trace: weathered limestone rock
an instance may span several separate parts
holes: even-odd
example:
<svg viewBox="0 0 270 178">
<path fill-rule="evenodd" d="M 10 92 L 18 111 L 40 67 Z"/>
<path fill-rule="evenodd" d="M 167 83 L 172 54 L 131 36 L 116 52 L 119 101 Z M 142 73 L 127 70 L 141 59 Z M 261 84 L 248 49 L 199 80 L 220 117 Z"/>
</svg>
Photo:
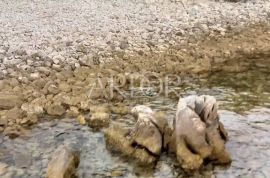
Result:
<svg viewBox="0 0 270 178">
<path fill-rule="evenodd" d="M 18 96 L 14 95 L 10 93 L 1 92 L 0 95 L 0 109 L 11 109 L 17 106 L 18 107 L 20 107 L 22 103 L 23 103 L 21 98 Z"/>
<path fill-rule="evenodd" d="M 51 161 L 48 164 L 47 174 L 47 178 L 72 178 L 77 177 L 76 172 L 76 168 L 78 167 L 80 159 L 79 157 L 79 153 L 78 152 L 68 148 L 67 147 L 62 145 L 63 146 L 58 147 L 56 151 L 53 153 Z"/>
<path fill-rule="evenodd" d="M 143 149 L 138 147 L 133 146 L 129 135 L 130 131 L 131 130 L 126 130 L 122 127 L 117 125 L 114 125 L 105 130 L 105 139 L 107 148 L 112 151 L 121 153 L 125 156 L 127 156 L 135 159 L 135 160 L 138 164 L 147 165 L 153 163 L 157 158 L 154 156 L 150 154 Z"/>
<path fill-rule="evenodd" d="M 118 126 L 118 127 L 115 126 L 111 127 L 105 131 L 106 141 L 108 147 L 113 149 L 114 151 L 118 151 L 127 156 L 134 158 L 138 163 L 143 164 L 150 164 L 154 162 L 158 157 L 160 155 L 163 148 L 164 132 L 164 128 L 168 125 L 166 120 L 162 120 L 164 117 L 155 118 L 154 112 L 147 106 L 140 105 L 133 108 L 131 112 L 133 115 L 137 117 L 137 121 L 133 128 L 126 130 Z"/>
<path fill-rule="evenodd" d="M 214 97 L 206 95 L 200 96 L 191 96 L 184 98 L 180 99 L 177 107 L 176 117 L 174 123 L 174 131 L 173 135 L 171 139 L 170 147 L 176 154 L 178 160 L 182 163 L 182 167 L 188 169 L 198 169 L 202 164 L 204 159 L 215 160 L 216 163 L 229 163 L 231 160 L 229 155 L 225 149 L 225 143 L 227 140 L 227 134 L 223 126 L 219 121 L 218 114 L 217 112 L 218 108 L 217 103 Z"/>
<path fill-rule="evenodd" d="M 161 153 L 162 145 L 162 136 L 158 128 L 152 123 L 151 119 L 152 115 L 142 114 L 144 113 L 139 113 L 137 122 L 131 132 L 131 139 L 134 146 L 136 146 L 144 148 L 152 154 L 157 155 L 158 155 Z"/>
</svg>

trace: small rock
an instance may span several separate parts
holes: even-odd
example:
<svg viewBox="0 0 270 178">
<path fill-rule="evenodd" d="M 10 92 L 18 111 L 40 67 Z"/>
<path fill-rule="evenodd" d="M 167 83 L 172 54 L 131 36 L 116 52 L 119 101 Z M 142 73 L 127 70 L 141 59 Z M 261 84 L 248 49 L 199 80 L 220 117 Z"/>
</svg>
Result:
<svg viewBox="0 0 270 178">
<path fill-rule="evenodd" d="M 34 124 L 38 122 L 38 116 L 34 114 L 28 114 L 26 118 L 25 116 L 20 122 L 20 124 L 24 125 L 25 126 L 32 126 L 30 125 Z"/>
<path fill-rule="evenodd" d="M 23 103 L 21 98 L 18 96 L 8 93 L 0 93 L 0 109 L 11 109 L 17 106 L 18 107 L 20 107 L 22 103 Z"/>
<path fill-rule="evenodd" d="M 39 78 L 40 77 L 39 73 L 31 73 L 30 76 L 31 79 L 34 80 Z"/>
<path fill-rule="evenodd" d="M 120 177 L 124 175 L 123 171 L 119 170 L 114 170 L 111 172 L 111 176 L 114 177 Z"/>
<path fill-rule="evenodd" d="M 28 112 L 26 113 L 31 114 L 42 115 L 44 112 L 43 106 L 38 105 L 35 103 L 31 104 L 33 103 L 23 103 L 21 107 L 22 110 Z"/>
<path fill-rule="evenodd" d="M 53 85 L 51 85 L 48 87 L 48 91 L 53 94 L 55 94 L 59 93 L 59 88 L 58 90 L 57 86 L 52 84 Z"/>
<path fill-rule="evenodd" d="M 59 90 L 61 90 L 63 92 L 67 92 L 71 91 L 71 87 L 68 83 L 64 82 L 61 82 L 59 85 Z"/>
<path fill-rule="evenodd" d="M 57 55 L 52 58 L 54 64 L 59 64 L 60 60 L 61 62 L 65 60 L 65 58 L 64 57 L 60 55 Z"/>
<path fill-rule="evenodd" d="M 77 118 L 77 120 L 81 125 L 85 125 L 86 124 L 86 120 L 84 116 L 83 115 L 79 115 Z"/>
<path fill-rule="evenodd" d="M 20 132 L 17 128 L 13 127 L 6 127 L 4 130 L 3 134 L 7 136 L 12 139 L 13 139 L 19 136 L 20 134 Z"/>
<path fill-rule="evenodd" d="M 64 114 L 66 111 L 62 105 L 58 104 L 50 104 L 52 105 L 48 105 L 46 109 L 47 109 L 47 113 L 50 115 L 56 116 L 60 116 Z"/>
<path fill-rule="evenodd" d="M 77 117 L 80 113 L 78 108 L 73 106 L 72 105 L 68 111 L 67 111 L 66 115 L 69 117 Z"/>
<path fill-rule="evenodd" d="M 105 127 L 109 125 L 110 117 L 111 116 L 107 113 L 103 112 L 96 112 L 95 114 L 94 112 L 89 120 L 89 125 L 94 128 L 98 128 Z"/>
<path fill-rule="evenodd" d="M 6 112 L 6 118 L 10 121 L 14 121 L 19 120 L 25 116 L 25 113 L 23 112 L 24 111 L 16 107 L 15 107 L 11 109 Z"/>
</svg>

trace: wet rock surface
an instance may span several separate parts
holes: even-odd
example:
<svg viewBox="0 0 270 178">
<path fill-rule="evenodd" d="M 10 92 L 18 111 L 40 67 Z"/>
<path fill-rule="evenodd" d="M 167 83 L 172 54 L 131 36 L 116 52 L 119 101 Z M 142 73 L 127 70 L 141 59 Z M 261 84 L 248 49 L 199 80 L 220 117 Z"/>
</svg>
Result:
<svg viewBox="0 0 270 178">
<path fill-rule="evenodd" d="M 119 152 L 128 157 L 134 158 L 139 164 L 146 165 L 154 163 L 158 158 L 161 153 L 163 144 L 163 132 L 160 128 L 161 122 L 158 123 L 151 108 L 146 106 L 141 105 L 133 107 L 131 112 L 135 117 L 136 122 L 134 126 L 131 127 L 131 129 L 125 129 L 120 126 L 113 126 L 105 131 L 106 142 L 109 149 Z M 166 120 L 162 122 L 168 122 Z"/>
<path fill-rule="evenodd" d="M 79 156 L 79 152 L 67 146 L 63 145 L 62 145 L 58 147 L 52 155 L 51 158 L 50 162 L 48 163 L 47 176 L 45 177 L 50 178 L 72 178 L 77 177 L 76 168 L 78 167 L 80 159 Z"/>
<path fill-rule="evenodd" d="M 180 98 L 177 108 L 176 117 L 174 121 L 174 132 L 172 138 L 172 146 L 171 150 L 174 150 L 178 160 L 182 163 L 183 168 L 188 169 L 199 169 L 202 165 L 205 159 L 214 160 L 215 163 L 223 164 L 230 163 L 231 159 L 228 153 L 225 149 L 225 144 L 228 139 L 228 135 L 223 125 L 219 120 L 218 111 L 218 105 L 216 100 L 213 96 L 205 95 L 198 96 L 192 95 L 185 98 Z"/>
</svg>

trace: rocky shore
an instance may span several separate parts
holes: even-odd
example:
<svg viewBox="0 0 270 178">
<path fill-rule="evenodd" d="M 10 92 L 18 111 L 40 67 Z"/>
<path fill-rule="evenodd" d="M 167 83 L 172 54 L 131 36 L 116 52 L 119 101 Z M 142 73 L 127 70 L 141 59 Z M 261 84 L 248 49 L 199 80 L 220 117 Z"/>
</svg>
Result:
<svg viewBox="0 0 270 178">
<path fill-rule="evenodd" d="M 70 117 L 78 117 L 79 123 L 91 122 L 92 117 L 80 115 L 88 111 L 95 113 L 95 105 L 110 101 L 121 102 L 125 99 L 116 90 L 110 88 L 109 78 L 120 74 L 126 78 L 126 83 L 139 81 L 142 73 L 150 71 L 162 76 L 166 74 L 189 75 L 203 77 L 208 75 L 212 72 L 221 71 L 240 72 L 256 66 L 268 71 L 269 60 L 263 60 L 270 57 L 270 34 L 269 30 L 270 2 L 261 0 L 234 3 L 228 2 L 200 1 L 185 2 L 177 1 L 88 1 L 33 1 L 25 0 L 20 2 L 14 1 L 0 1 L 0 8 L 0 62 L 0 117 L 0 131 L 12 138 L 23 134 L 26 128 L 38 122 L 48 115 L 55 118 Z M 107 126 L 109 118 L 108 113 L 121 111 L 113 109 L 114 105 L 108 105 L 109 111 L 101 114 L 96 114 L 93 125 L 99 122 Z M 110 92 L 115 93 L 114 97 L 108 96 Z"/>
</svg>

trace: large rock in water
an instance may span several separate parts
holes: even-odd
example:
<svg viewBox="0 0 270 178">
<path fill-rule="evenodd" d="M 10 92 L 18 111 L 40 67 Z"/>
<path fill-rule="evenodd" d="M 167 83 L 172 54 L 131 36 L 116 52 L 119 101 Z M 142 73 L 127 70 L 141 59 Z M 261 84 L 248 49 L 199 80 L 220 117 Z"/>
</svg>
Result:
<svg viewBox="0 0 270 178">
<path fill-rule="evenodd" d="M 175 152 L 178 160 L 182 163 L 182 167 L 188 169 L 198 169 L 206 158 L 215 161 L 215 163 L 229 163 L 231 160 L 229 155 L 225 149 L 225 143 L 228 139 L 227 134 L 223 126 L 219 121 L 219 117 L 217 112 L 218 108 L 216 100 L 214 97 L 206 95 L 198 96 L 193 95 L 185 98 L 181 98 L 178 103 L 176 115 L 174 122 L 174 131 L 173 135 L 171 139 L 171 150 Z"/>
<path fill-rule="evenodd" d="M 72 149 L 66 147 L 68 146 L 60 145 L 54 153 L 53 152 L 52 158 L 48 165 L 47 174 L 47 178 L 73 178 L 77 177 L 76 172 L 76 168 L 78 167 L 79 163 L 79 153 Z"/>
<path fill-rule="evenodd" d="M 129 130 L 125 130 L 120 127 L 111 127 L 105 131 L 105 135 L 107 147 L 115 151 L 119 151 L 125 155 L 134 158 L 138 163 L 143 164 L 149 164 L 153 163 L 157 159 L 161 152 L 163 147 L 164 133 L 164 129 L 166 124 L 168 125 L 167 121 L 162 121 L 162 118 L 157 119 L 153 111 L 148 107 L 141 105 L 133 108 L 131 112 L 137 119 L 137 121 L 133 128 Z"/>
</svg>

